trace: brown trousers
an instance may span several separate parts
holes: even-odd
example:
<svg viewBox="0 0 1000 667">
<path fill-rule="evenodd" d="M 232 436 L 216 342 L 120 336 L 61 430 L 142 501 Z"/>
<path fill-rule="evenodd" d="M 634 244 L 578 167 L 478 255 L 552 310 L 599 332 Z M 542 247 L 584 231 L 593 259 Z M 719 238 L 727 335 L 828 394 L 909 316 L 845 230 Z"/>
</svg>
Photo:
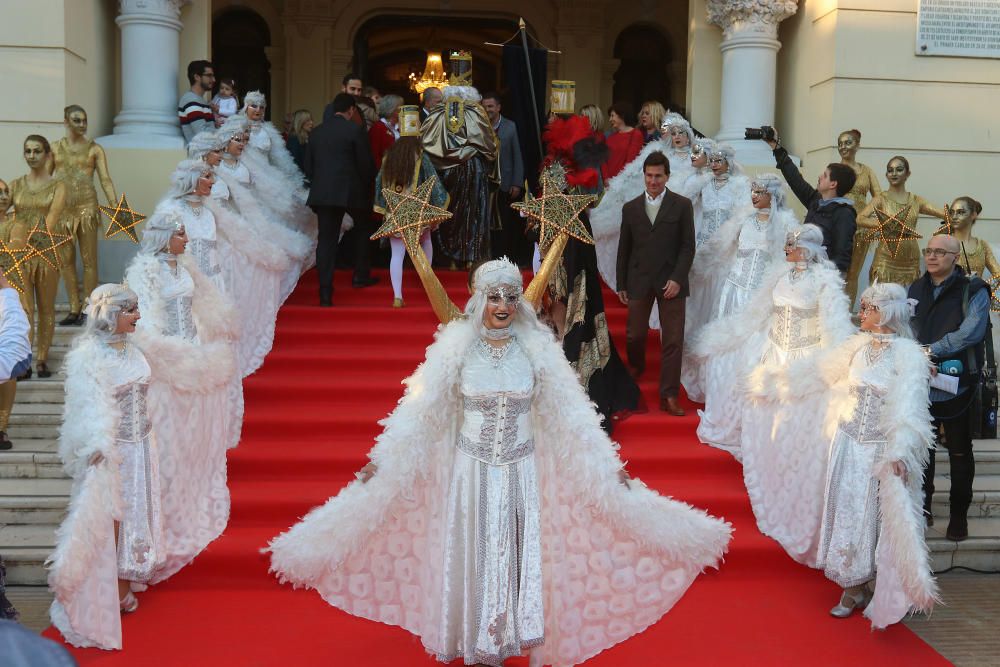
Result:
<svg viewBox="0 0 1000 667">
<path fill-rule="evenodd" d="M 627 335 L 627 354 L 630 367 L 640 375 L 645 369 L 647 336 L 649 329 L 649 318 L 654 301 L 657 306 L 660 320 L 661 350 L 659 392 L 661 398 L 677 397 L 679 392 L 684 333 L 686 297 L 676 297 L 669 300 L 663 297 L 662 292 L 635 299 L 629 298 L 626 337 Z"/>
</svg>

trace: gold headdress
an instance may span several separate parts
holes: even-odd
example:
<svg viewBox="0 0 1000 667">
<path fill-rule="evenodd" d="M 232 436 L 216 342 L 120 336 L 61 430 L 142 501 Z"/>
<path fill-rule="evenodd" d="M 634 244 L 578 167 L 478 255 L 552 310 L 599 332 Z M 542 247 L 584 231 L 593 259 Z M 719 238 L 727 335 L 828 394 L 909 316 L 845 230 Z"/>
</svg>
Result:
<svg viewBox="0 0 1000 667">
<path fill-rule="evenodd" d="M 402 105 L 399 110 L 399 128 L 400 136 L 420 136 L 420 132 L 421 122 L 419 112 L 419 108 L 415 105 Z"/>
<path fill-rule="evenodd" d="M 563 80 L 553 80 L 551 83 L 550 106 L 551 112 L 557 114 L 575 114 L 575 81 Z"/>
<path fill-rule="evenodd" d="M 472 86 L 472 55 L 470 51 L 452 51 L 449 56 L 450 75 L 449 80 L 449 86 Z"/>
</svg>

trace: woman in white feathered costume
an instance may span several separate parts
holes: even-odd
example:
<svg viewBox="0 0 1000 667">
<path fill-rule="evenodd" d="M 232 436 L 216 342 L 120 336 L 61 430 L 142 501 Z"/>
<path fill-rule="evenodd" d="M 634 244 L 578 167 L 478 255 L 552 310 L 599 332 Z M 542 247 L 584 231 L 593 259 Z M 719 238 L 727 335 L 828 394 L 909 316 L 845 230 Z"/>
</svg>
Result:
<svg viewBox="0 0 1000 667">
<path fill-rule="evenodd" d="M 172 188 L 159 204 L 153 214 L 180 216 L 189 237 L 188 253 L 195 259 L 199 269 L 238 306 L 240 336 L 237 352 L 238 365 L 242 378 L 257 370 L 272 347 L 277 311 L 281 303 L 281 279 L 291 268 L 291 259 L 259 232 L 225 200 L 211 196 L 215 178 L 212 168 L 201 160 L 186 160 L 179 163 L 172 177 Z"/>
<path fill-rule="evenodd" d="M 796 365 L 791 373 L 786 395 L 796 397 L 819 391 L 828 405 L 826 443 L 831 443 L 817 566 L 833 581 L 845 588 L 840 601 L 830 612 L 837 617 L 847 617 L 860 608 L 875 628 L 882 629 L 912 612 L 931 610 L 938 597 L 925 538 L 921 482 L 933 436 L 928 399 L 930 364 L 922 348 L 912 338 L 909 322 L 914 308 L 903 287 L 885 282 L 870 287 L 862 294 L 861 332 L 833 349 Z"/>
<path fill-rule="evenodd" d="M 687 505 L 658 495 L 637 480 L 628 480 L 614 446 L 601 428 L 600 419 L 550 332 L 543 328 L 523 295 L 520 270 L 506 260 L 494 260 L 478 268 L 464 317 L 441 328 L 396 409 L 388 417 L 361 477 L 270 544 L 272 568 L 281 580 L 317 589 L 329 603 L 358 616 L 400 626 L 419 636 L 426 650 L 440 660 L 497 665 L 530 649 L 532 665 L 574 665 L 646 628 L 667 612 L 704 568 L 717 565 L 729 541 L 730 525 Z"/>
<path fill-rule="evenodd" d="M 158 443 L 164 529 L 166 534 L 165 563 L 154 572 L 152 583 L 165 580 L 187 564 L 226 529 L 230 505 L 226 477 L 226 450 L 237 443 L 242 420 L 242 392 L 230 393 L 240 381 L 236 366 L 234 347 L 236 315 L 233 305 L 197 268 L 184 251 L 187 240 L 182 220 L 174 215 L 150 217 L 144 229 L 141 250 L 126 269 L 125 278 L 144 308 L 134 339 L 145 354 L 153 371 L 147 401 L 152 426 L 159 435 Z"/>
<path fill-rule="evenodd" d="M 188 147 L 191 158 L 200 158 L 213 167 L 216 178 L 211 195 L 246 219 L 255 233 L 282 251 L 289 258 L 289 269 L 282 275 L 280 295 L 282 304 L 295 287 L 301 274 L 313 264 L 315 257 L 315 241 L 311 241 L 306 235 L 291 229 L 275 221 L 277 215 L 267 204 L 256 188 L 250 170 L 240 161 L 244 150 L 243 133 L 246 128 L 246 119 L 242 117 L 233 117 L 219 130 L 200 133 L 194 137 Z"/>
<path fill-rule="evenodd" d="M 661 126 L 661 138 L 645 145 L 639 155 L 625 166 L 620 173 L 608 181 L 600 202 L 589 214 L 594 238 L 599 270 L 607 285 L 616 286 L 617 257 L 623 205 L 644 193 L 645 187 L 642 165 L 647 156 L 653 152 L 661 152 L 667 156 L 670 166 L 668 189 L 681 194 L 681 187 L 693 171 L 690 158 L 694 135 L 689 122 L 677 113 L 666 113 Z M 650 320 L 654 328 L 659 328 L 658 314 L 654 308 Z"/>
<path fill-rule="evenodd" d="M 741 355 L 751 341 L 743 341 L 745 346 L 724 354 L 715 354 L 708 340 L 710 331 L 719 326 L 719 320 L 740 314 L 760 286 L 767 271 L 784 258 L 784 249 L 788 231 L 799 225 L 793 213 L 786 205 L 782 181 L 774 174 L 760 174 L 754 178 L 751 188 L 751 206 L 738 211 L 699 249 L 692 272 L 706 289 L 719 295 L 712 320 L 695 333 L 689 361 L 696 375 L 695 365 L 703 365 L 705 409 L 699 411 L 700 422 L 696 433 L 702 442 L 729 451 L 739 460 L 740 428 L 743 402 L 738 395 L 739 374 L 744 368 Z M 766 332 L 757 332 L 760 344 Z"/>
<path fill-rule="evenodd" d="M 282 202 L 284 216 L 276 220 L 306 235 L 315 243 L 317 236 L 317 219 L 312 210 L 306 206 L 309 191 L 304 187 L 305 176 L 296 164 L 279 132 L 270 122 L 265 120 L 266 100 L 262 91 L 249 91 L 244 98 L 244 106 L 239 115 L 230 118 L 245 118 L 248 123 L 249 137 L 245 160 L 267 200 Z"/>
<path fill-rule="evenodd" d="M 57 532 L 57 545 L 49 560 L 48 584 L 55 597 L 50 610 L 51 620 L 69 643 L 79 647 L 122 648 L 120 614 L 135 611 L 139 605 L 130 585 L 149 583 L 167 558 L 161 506 L 159 455 L 146 404 L 152 371 L 142 351 L 129 340 L 140 316 L 136 294 L 122 285 L 108 284 L 97 287 L 88 299 L 86 331 L 76 339 L 65 363 L 65 404 L 58 449 L 66 472 L 73 478 L 69 512 Z"/>
<path fill-rule="evenodd" d="M 740 444 L 744 479 L 760 531 L 778 541 L 792 557 L 813 567 L 816 561 L 828 449 L 822 442 L 823 417 L 826 405 L 822 396 L 811 396 L 799 400 L 779 394 L 780 388 L 787 385 L 789 370 L 795 362 L 840 344 L 855 332 L 843 281 L 835 266 L 828 261 L 820 228 L 810 224 L 790 231 L 785 248 L 785 262 L 775 264 L 743 312 L 718 321 L 706 330 L 701 346 L 711 354 L 720 355 L 742 350 L 743 362 L 732 382 L 747 389 L 747 396 L 754 404 L 743 411 Z M 738 390 L 731 400 L 744 404 L 744 395 Z"/>
</svg>

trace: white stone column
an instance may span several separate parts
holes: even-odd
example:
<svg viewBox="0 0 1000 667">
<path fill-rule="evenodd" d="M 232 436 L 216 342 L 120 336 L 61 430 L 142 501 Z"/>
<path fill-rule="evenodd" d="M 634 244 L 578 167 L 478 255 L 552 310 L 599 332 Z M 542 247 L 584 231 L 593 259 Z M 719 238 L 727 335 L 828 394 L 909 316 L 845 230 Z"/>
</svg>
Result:
<svg viewBox="0 0 1000 667">
<path fill-rule="evenodd" d="M 133 148 L 184 148 L 177 113 L 178 92 L 179 38 L 181 29 L 180 8 L 191 0 L 119 0 L 119 15 L 115 20 L 121 31 L 121 85 L 122 107 L 114 122 L 113 135 L 101 138 L 100 143 L 110 147 Z"/>
<path fill-rule="evenodd" d="M 722 79 L 720 129 L 717 140 L 732 144 L 737 152 L 737 159 L 746 164 L 774 164 L 771 152 L 764 142 L 744 140 L 745 128 L 774 124 L 777 53 L 782 43 L 777 39 L 779 22 L 797 13 L 798 0 L 707 0 L 708 21 L 723 30 L 722 53 Z"/>
</svg>

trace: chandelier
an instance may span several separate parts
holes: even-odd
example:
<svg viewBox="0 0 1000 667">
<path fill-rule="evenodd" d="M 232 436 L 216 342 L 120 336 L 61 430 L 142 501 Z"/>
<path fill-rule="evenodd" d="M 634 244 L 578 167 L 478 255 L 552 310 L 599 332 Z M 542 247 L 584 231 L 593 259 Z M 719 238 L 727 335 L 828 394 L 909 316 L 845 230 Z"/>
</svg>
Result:
<svg viewBox="0 0 1000 667">
<path fill-rule="evenodd" d="M 409 73 L 410 89 L 418 93 L 423 93 L 427 88 L 434 87 L 440 88 L 447 85 L 448 79 L 444 73 L 441 54 L 440 52 L 428 52 L 425 67 L 423 73 L 419 76 L 415 73 Z"/>
</svg>

